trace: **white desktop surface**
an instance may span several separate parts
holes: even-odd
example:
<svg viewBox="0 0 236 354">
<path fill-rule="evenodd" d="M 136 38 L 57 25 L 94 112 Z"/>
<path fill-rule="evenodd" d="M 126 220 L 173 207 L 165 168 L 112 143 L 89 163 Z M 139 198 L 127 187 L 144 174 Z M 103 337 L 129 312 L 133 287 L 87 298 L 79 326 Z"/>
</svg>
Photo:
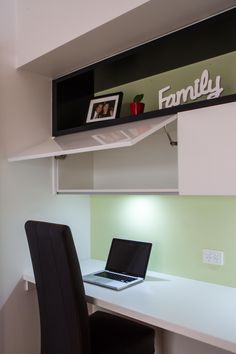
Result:
<svg viewBox="0 0 236 354">
<path fill-rule="evenodd" d="M 88 302 L 95 305 L 114 312 L 142 321 L 151 325 L 165 329 L 215 346 L 232 352 L 236 353 L 236 288 L 233 288 L 185 278 L 148 271 L 146 279 L 143 283 L 134 286 L 121 291 L 116 291 L 85 283 L 85 290 Z M 81 268 L 83 275 L 98 270 L 103 269 L 105 262 L 94 260 L 81 261 Z M 23 279 L 34 283 L 34 277 L 32 271 L 24 273 Z"/>
</svg>

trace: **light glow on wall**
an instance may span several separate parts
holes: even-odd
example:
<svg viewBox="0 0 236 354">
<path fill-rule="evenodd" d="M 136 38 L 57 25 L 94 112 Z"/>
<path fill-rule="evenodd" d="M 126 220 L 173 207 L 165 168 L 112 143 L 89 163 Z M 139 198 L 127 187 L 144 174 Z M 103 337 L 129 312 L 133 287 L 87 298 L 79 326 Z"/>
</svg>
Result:
<svg viewBox="0 0 236 354">
<path fill-rule="evenodd" d="M 160 220 L 160 215 L 158 212 L 159 210 L 161 214 L 161 211 L 158 207 L 157 199 L 150 196 L 132 196 L 125 200 L 124 201 L 122 211 L 123 222 L 127 223 L 127 226 L 138 232 L 143 231 L 148 229 L 149 225 L 156 223 Z"/>
<path fill-rule="evenodd" d="M 154 201 L 152 198 L 144 196 L 137 196 L 132 198 L 131 198 L 126 201 L 126 205 L 127 213 L 133 218 L 138 220 L 143 221 L 149 218 L 151 215 L 153 211 L 153 207 Z"/>
</svg>

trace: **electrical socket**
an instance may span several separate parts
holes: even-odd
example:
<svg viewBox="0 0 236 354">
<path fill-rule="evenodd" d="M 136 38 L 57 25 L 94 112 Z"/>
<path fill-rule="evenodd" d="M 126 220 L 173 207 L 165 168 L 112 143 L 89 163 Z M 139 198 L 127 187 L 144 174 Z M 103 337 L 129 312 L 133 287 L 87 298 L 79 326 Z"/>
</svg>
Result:
<svg viewBox="0 0 236 354">
<path fill-rule="evenodd" d="M 224 252 L 222 251 L 206 249 L 203 249 L 202 254 L 202 259 L 203 263 L 211 264 L 216 265 L 223 265 L 224 263 Z"/>
</svg>

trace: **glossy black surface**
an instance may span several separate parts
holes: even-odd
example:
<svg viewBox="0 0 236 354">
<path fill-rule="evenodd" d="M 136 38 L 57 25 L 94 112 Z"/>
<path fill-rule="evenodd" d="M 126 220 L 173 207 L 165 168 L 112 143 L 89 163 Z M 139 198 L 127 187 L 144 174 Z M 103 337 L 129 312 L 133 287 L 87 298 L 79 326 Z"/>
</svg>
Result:
<svg viewBox="0 0 236 354">
<path fill-rule="evenodd" d="M 145 278 L 147 267 L 152 246 L 152 244 L 147 242 L 141 242 L 137 241 L 113 238 L 106 265 L 105 269 L 109 271 L 130 275 L 131 276 Z"/>
<path fill-rule="evenodd" d="M 137 117 L 121 117 L 114 120 L 104 121 L 90 124 L 86 124 L 86 120 L 90 99 L 93 98 L 95 93 L 107 89 L 112 93 L 117 85 L 120 85 L 190 64 L 231 52 L 236 50 L 236 9 L 232 9 L 221 14 L 160 38 L 80 70 L 53 81 L 53 121 L 52 134 L 56 136 L 91 129 L 124 123 L 136 120 L 150 118 L 173 113 L 188 109 L 193 109 L 213 104 L 235 100 L 234 95 L 216 100 L 193 103 L 189 105 L 184 105 L 168 109 L 147 112 Z"/>
</svg>

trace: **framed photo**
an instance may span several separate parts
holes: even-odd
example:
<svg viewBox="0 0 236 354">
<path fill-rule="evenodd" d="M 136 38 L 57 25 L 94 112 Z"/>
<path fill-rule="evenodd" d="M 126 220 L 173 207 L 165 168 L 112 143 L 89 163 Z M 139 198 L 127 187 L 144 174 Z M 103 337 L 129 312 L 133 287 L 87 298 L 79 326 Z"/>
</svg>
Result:
<svg viewBox="0 0 236 354">
<path fill-rule="evenodd" d="M 90 100 L 90 102 L 87 116 L 86 123 L 94 123 L 100 121 L 109 120 L 114 119 L 119 116 L 123 94 L 122 92 L 118 92 L 111 95 L 102 96 L 96 97 Z"/>
</svg>

